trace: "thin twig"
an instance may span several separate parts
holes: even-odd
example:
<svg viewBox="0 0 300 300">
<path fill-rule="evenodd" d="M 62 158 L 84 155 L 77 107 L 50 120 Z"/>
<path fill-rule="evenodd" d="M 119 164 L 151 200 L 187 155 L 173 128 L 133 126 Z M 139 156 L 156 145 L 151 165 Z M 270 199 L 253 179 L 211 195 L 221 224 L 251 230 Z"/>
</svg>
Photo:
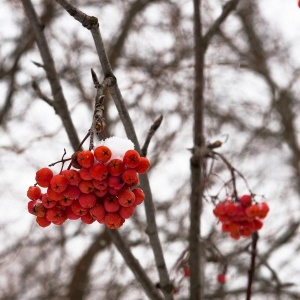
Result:
<svg viewBox="0 0 300 300">
<path fill-rule="evenodd" d="M 55 104 L 56 112 L 58 113 L 65 128 L 69 139 L 74 150 L 80 142 L 69 112 L 65 98 L 62 89 L 58 75 L 56 71 L 55 64 L 48 45 L 45 35 L 43 31 L 43 27 L 40 23 L 38 19 L 37 15 L 33 6 L 31 0 L 22 0 L 25 12 L 32 27 L 35 37 L 43 62 L 48 80 L 50 84 L 51 89 Z"/>
<path fill-rule="evenodd" d="M 212 38 L 218 31 L 221 25 L 226 19 L 229 15 L 236 7 L 239 1 L 240 0 L 231 0 L 224 5 L 221 15 L 218 17 L 214 23 L 207 32 L 204 36 L 203 39 L 205 49 L 207 49 L 208 46 Z"/>
<path fill-rule="evenodd" d="M 248 272 L 248 284 L 247 289 L 246 300 L 250 300 L 251 298 L 251 290 L 254 277 L 255 269 L 255 261 L 257 249 L 257 242 L 259 237 L 257 232 L 254 232 L 252 235 L 252 243 L 250 268 Z"/>
<path fill-rule="evenodd" d="M 154 135 L 156 131 L 160 126 L 161 124 L 163 119 L 163 115 L 160 115 L 154 122 L 150 128 L 150 129 L 147 136 L 144 144 L 142 148 L 141 149 L 141 156 L 142 156 L 146 157 L 147 155 L 148 147 L 152 138 Z"/>
<path fill-rule="evenodd" d="M 49 105 L 55 109 L 54 101 L 46 96 L 40 89 L 36 81 L 32 81 L 32 87 L 35 92 L 39 98 L 40 98 L 44 101 Z"/>
</svg>

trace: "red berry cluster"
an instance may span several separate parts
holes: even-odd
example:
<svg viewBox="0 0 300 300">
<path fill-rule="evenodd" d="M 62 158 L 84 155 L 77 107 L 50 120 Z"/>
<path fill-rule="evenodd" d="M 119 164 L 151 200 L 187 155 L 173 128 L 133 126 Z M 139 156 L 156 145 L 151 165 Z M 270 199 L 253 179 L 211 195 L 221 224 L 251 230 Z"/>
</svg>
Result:
<svg viewBox="0 0 300 300">
<path fill-rule="evenodd" d="M 233 202 L 230 200 L 226 200 L 220 203 L 214 208 L 213 212 L 214 214 L 222 224 L 222 232 L 228 232 L 232 238 L 237 240 L 241 237 L 249 237 L 252 233 L 261 229 L 263 225 L 261 219 L 264 219 L 267 215 L 269 211 L 269 207 L 267 203 L 263 202 L 259 204 L 253 201 L 252 197 L 249 195 L 243 195 L 237 202 Z"/>
<path fill-rule="evenodd" d="M 142 189 L 135 187 L 139 182 L 139 178 L 138 173 L 146 173 L 151 164 L 146 157 L 141 157 L 137 151 L 133 150 L 128 150 L 124 155 L 123 159 L 116 158 L 112 159 L 112 152 L 109 147 L 102 145 L 96 148 L 93 152 L 87 150 L 75 153 L 72 158 L 72 169 L 63 170 L 58 174 L 54 175 L 51 169 L 47 168 L 42 168 L 36 172 L 36 184 L 28 189 L 27 195 L 30 200 L 28 203 L 28 211 L 32 214 L 36 216 L 36 221 L 40 226 L 44 227 L 48 226 L 52 223 L 56 225 L 61 225 L 68 219 L 73 220 L 80 219 L 85 223 L 90 224 L 96 221 L 103 223 L 110 229 L 118 228 L 134 213 L 135 207 L 143 202 L 145 196 Z M 47 189 L 44 193 L 41 188 Z"/>
</svg>

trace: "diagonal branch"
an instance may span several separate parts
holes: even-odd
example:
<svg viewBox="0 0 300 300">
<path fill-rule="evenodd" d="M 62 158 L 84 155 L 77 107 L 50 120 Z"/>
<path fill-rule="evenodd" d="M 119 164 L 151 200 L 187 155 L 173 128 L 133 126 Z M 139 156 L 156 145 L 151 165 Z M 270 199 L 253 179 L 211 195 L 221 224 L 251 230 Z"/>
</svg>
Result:
<svg viewBox="0 0 300 300">
<path fill-rule="evenodd" d="M 147 295 L 148 295 L 149 299 L 155 300 L 159 300 L 163 299 L 161 295 L 156 288 L 145 272 L 144 270 L 136 259 L 133 255 L 129 247 L 125 241 L 117 230 L 107 230 L 108 233 L 114 244 L 118 250 L 122 255 L 127 265 L 131 270 L 142 286 Z"/>
<path fill-rule="evenodd" d="M 213 37 L 218 31 L 221 25 L 226 19 L 229 15 L 236 7 L 239 1 L 240 0 L 231 0 L 224 5 L 223 10 L 221 14 L 203 37 L 203 43 L 206 50 L 210 42 Z"/>
<path fill-rule="evenodd" d="M 43 28 L 38 19 L 37 15 L 33 6 L 31 0 L 22 0 L 25 12 L 31 24 L 40 53 L 42 58 L 48 80 L 50 84 L 51 89 L 55 104 L 55 107 L 66 130 L 68 136 L 73 148 L 76 149 L 80 142 L 76 131 L 72 121 L 62 89 L 52 56 L 50 52 L 48 44 L 42 28 Z"/>
</svg>

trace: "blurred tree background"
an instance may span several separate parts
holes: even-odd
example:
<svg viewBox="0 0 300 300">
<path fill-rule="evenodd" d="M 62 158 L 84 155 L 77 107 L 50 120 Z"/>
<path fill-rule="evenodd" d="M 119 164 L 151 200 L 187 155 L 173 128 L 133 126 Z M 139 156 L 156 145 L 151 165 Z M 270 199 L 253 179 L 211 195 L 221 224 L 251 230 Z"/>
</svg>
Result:
<svg viewBox="0 0 300 300">
<path fill-rule="evenodd" d="M 47 0 L 32 1 L 48 43 L 62 89 L 53 95 L 32 27 L 20 1 L 1 0 L 0 18 L 0 164 L 1 168 L 0 259 L 0 300 L 54 299 L 105 299 L 109 300 L 126 299 L 136 300 L 149 298 L 116 247 L 111 234 L 100 224 L 87 225 L 81 222 L 68 221 L 62 226 L 39 227 L 27 212 L 26 190 L 33 183 L 36 170 L 60 159 L 64 148 L 70 156 L 77 141 L 66 126 L 71 119 L 81 141 L 91 126 L 94 105 L 95 91 L 90 72 L 92 67 L 102 79 L 103 75 L 91 34 L 67 13 L 57 1 Z M 254 193 L 265 196 L 271 210 L 259 235 L 252 293 L 252 299 L 300 299 L 300 258 L 299 254 L 300 196 L 299 96 L 299 80 L 300 68 L 299 53 L 300 35 L 291 29 L 289 35 L 272 19 L 271 7 L 279 4 L 276 0 L 227 1 L 215 0 L 203 0 L 200 8 L 203 37 L 204 73 L 204 136 L 206 143 L 224 142 L 219 151 L 242 173 Z M 170 278 L 175 290 L 164 294 L 160 293 L 158 273 L 149 241 L 145 211 L 141 206 L 119 231 L 162 299 L 190 299 L 190 279 L 184 272 L 189 263 L 189 220 L 191 185 L 190 161 L 193 144 L 194 104 L 194 25 L 193 2 L 184 0 L 109 0 L 75 0 L 71 3 L 87 14 L 98 18 L 108 57 L 136 131 L 139 143 L 143 144 L 150 126 L 162 114 L 164 118 L 148 149 L 148 157 L 152 164 L 149 177 L 155 207 L 158 232 Z M 203 299 L 244 299 L 246 294 L 251 247 L 251 238 L 236 241 L 221 233 L 220 226 L 212 212 L 214 206 L 211 199 L 230 178 L 231 173 L 217 158 L 204 194 L 200 237 L 201 269 L 205 278 Z M 107 130 L 108 135 L 127 136 L 114 103 L 108 93 L 105 101 Z M 242 178 L 237 178 L 238 195 L 249 192 Z M 66 99 L 69 114 L 59 105 L 53 104 L 59 96 Z M 227 283 L 220 284 L 216 277 L 227 269 Z M 294 10 L 300 13 L 293 1 L 286 1 L 287 12 Z M 280 18 L 291 18 L 291 28 L 293 20 L 283 9 Z M 218 199 L 222 200 L 226 195 L 223 189 Z M 31 87 L 34 81 L 39 90 Z"/>
</svg>

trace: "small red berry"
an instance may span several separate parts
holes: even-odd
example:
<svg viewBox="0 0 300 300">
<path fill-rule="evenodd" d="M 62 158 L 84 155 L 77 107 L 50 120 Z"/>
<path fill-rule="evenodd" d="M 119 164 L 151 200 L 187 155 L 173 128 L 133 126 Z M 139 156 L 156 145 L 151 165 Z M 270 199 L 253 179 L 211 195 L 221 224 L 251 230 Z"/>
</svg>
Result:
<svg viewBox="0 0 300 300">
<path fill-rule="evenodd" d="M 123 160 L 117 159 L 113 159 L 109 162 L 108 167 L 108 171 L 111 175 L 116 176 L 117 176 L 121 175 L 124 169 L 124 165 L 122 161 Z"/>
<path fill-rule="evenodd" d="M 258 205 L 254 204 L 255 205 L 250 205 L 245 211 L 247 216 L 250 218 L 256 218 L 258 216 L 259 210 Z"/>
<path fill-rule="evenodd" d="M 258 207 L 258 212 L 257 217 L 261 219 L 265 218 L 267 215 L 269 211 L 269 207 L 267 203 L 265 202 L 263 202 L 259 204 Z"/>
<path fill-rule="evenodd" d="M 117 189 L 121 189 L 124 185 L 124 182 L 121 176 L 114 176 L 110 175 L 108 178 L 108 185 L 113 188 L 119 190 Z"/>
<path fill-rule="evenodd" d="M 81 194 L 78 199 L 80 205 L 84 208 L 89 208 L 93 207 L 96 203 L 97 200 L 95 195 L 94 193 L 90 193 L 88 194 Z"/>
<path fill-rule="evenodd" d="M 77 186 L 81 179 L 79 172 L 75 170 L 64 170 L 60 173 L 67 179 L 69 185 L 75 186 L 76 184 Z"/>
<path fill-rule="evenodd" d="M 107 177 L 108 173 L 108 167 L 106 165 L 100 163 L 93 165 L 89 170 L 89 172 L 93 179 L 99 180 L 103 180 Z"/>
<path fill-rule="evenodd" d="M 54 207 L 57 203 L 57 201 L 55 200 L 50 199 L 50 198 L 47 193 L 45 194 L 43 194 L 42 197 L 42 203 L 45 208 L 50 208 Z"/>
<path fill-rule="evenodd" d="M 243 195 L 240 199 L 240 201 L 239 199 L 241 205 L 245 207 L 247 207 L 251 205 L 252 201 L 251 195 Z"/>
<path fill-rule="evenodd" d="M 87 224 L 91 224 L 96 220 L 88 213 L 82 216 L 81 217 L 81 221 Z"/>
<path fill-rule="evenodd" d="M 90 209 L 90 213 L 93 218 L 98 221 L 103 219 L 105 216 L 106 212 L 102 204 L 96 204 L 95 206 Z"/>
<path fill-rule="evenodd" d="M 53 173 L 51 169 L 47 168 L 42 168 L 36 172 L 36 175 L 35 179 L 39 186 L 44 187 L 48 187 L 50 184 L 50 180 L 52 179 L 53 175 Z"/>
<path fill-rule="evenodd" d="M 132 216 L 134 212 L 135 208 L 135 206 L 123 207 L 122 205 L 119 210 L 119 212 L 120 216 L 124 219 L 126 219 Z"/>
<path fill-rule="evenodd" d="M 103 203 L 104 205 L 105 210 L 108 212 L 117 212 L 119 210 L 120 206 L 120 205 L 117 198 L 112 196 L 109 196 L 105 198 Z"/>
<path fill-rule="evenodd" d="M 40 187 L 36 186 L 30 186 L 28 189 L 27 193 L 27 197 L 32 200 L 36 200 L 40 199 L 40 198 L 42 194 Z"/>
<path fill-rule="evenodd" d="M 36 223 L 37 222 L 39 226 L 44 227 L 46 227 L 50 225 L 52 223 L 45 217 L 37 217 L 36 219 Z"/>
<path fill-rule="evenodd" d="M 139 178 L 137 172 L 133 169 L 126 169 L 122 174 L 122 178 L 125 183 L 129 186 L 133 186 L 138 184 L 139 180 Z"/>
<path fill-rule="evenodd" d="M 92 181 L 87 181 L 83 180 L 79 183 L 78 187 L 81 192 L 87 194 L 92 193 L 94 190 L 94 186 Z"/>
<path fill-rule="evenodd" d="M 73 200 L 77 199 L 78 198 L 80 194 L 80 190 L 77 186 L 69 185 L 66 190 L 62 193 L 64 197 L 69 198 Z"/>
<path fill-rule="evenodd" d="M 55 201 L 59 201 L 60 200 L 64 197 L 62 193 L 58 193 L 54 191 L 49 187 L 47 190 L 47 194 L 50 199 Z"/>
<path fill-rule="evenodd" d="M 94 156 L 92 152 L 88 150 L 86 150 L 79 152 L 77 155 L 77 161 L 82 167 L 89 168 L 94 164 Z"/>
<path fill-rule="evenodd" d="M 129 168 L 136 168 L 140 163 L 141 159 L 139 153 L 135 150 L 127 150 L 123 158 L 123 162 L 125 166 L 127 166 Z"/>
<path fill-rule="evenodd" d="M 184 266 L 183 270 L 184 272 L 184 277 L 190 277 L 190 268 L 188 266 Z"/>
<path fill-rule="evenodd" d="M 126 190 L 122 190 L 120 194 L 118 196 L 118 201 L 120 205 L 126 207 L 134 205 L 135 201 L 135 194 L 131 191 L 128 189 Z"/>
<path fill-rule="evenodd" d="M 224 284 L 226 281 L 226 275 L 224 274 L 219 274 L 217 277 L 217 281 L 220 283 Z"/>
<path fill-rule="evenodd" d="M 62 175 L 58 175 L 60 174 L 53 176 L 50 182 L 50 185 L 51 189 L 57 193 L 61 193 L 66 190 L 67 186 L 68 186 L 68 182 L 66 178 Z"/>
<path fill-rule="evenodd" d="M 75 214 L 79 216 L 83 216 L 84 215 L 88 212 L 88 208 L 86 208 L 82 207 L 78 201 L 79 200 L 75 200 L 71 205 L 72 206 L 70 206 L 74 213 Z"/>
<path fill-rule="evenodd" d="M 110 149 L 106 146 L 103 145 L 99 146 L 94 150 L 94 155 L 97 161 L 101 163 L 105 163 L 108 162 L 112 155 L 112 153 Z"/>
<path fill-rule="evenodd" d="M 141 156 L 139 165 L 135 168 L 136 172 L 140 173 L 141 174 L 145 174 L 148 170 L 150 166 L 150 162 L 147 157 L 142 157 Z"/>
<path fill-rule="evenodd" d="M 134 205 L 137 206 L 135 205 L 140 205 L 144 200 L 145 199 L 145 195 L 142 189 L 138 188 L 133 189 L 132 191 L 135 195 L 135 200 Z"/>
<path fill-rule="evenodd" d="M 92 180 L 93 178 L 91 174 L 90 173 L 90 169 L 88 168 L 81 168 L 79 172 L 80 178 L 83 180 Z"/>
<path fill-rule="evenodd" d="M 66 207 L 66 210 L 65 210 L 67 218 L 71 220 L 76 220 L 80 218 L 80 215 L 75 214 L 72 208 L 70 207 L 72 206 L 70 206 Z"/>
<path fill-rule="evenodd" d="M 108 186 L 108 182 L 107 178 L 106 180 L 101 180 L 103 181 L 95 180 L 96 179 L 92 180 L 92 182 L 95 188 L 99 190 L 105 190 Z"/>
</svg>

